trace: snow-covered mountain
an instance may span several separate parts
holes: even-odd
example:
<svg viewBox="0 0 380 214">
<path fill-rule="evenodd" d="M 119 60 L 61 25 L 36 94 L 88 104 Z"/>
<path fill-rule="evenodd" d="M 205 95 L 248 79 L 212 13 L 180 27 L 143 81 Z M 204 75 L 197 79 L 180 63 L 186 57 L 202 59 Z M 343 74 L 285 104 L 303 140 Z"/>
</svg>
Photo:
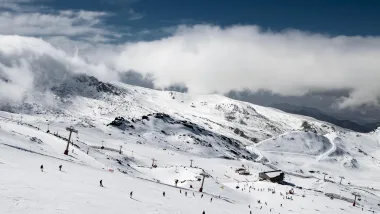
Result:
<svg viewBox="0 0 380 214">
<path fill-rule="evenodd" d="M 70 208 L 74 206 L 78 213 L 116 213 L 127 208 L 136 213 L 200 213 L 205 209 L 209 213 L 269 213 L 273 211 L 277 213 L 357 213 L 362 210 L 380 211 L 378 204 L 380 197 L 380 173 L 379 130 L 366 134 L 356 133 L 313 118 L 286 113 L 278 110 L 233 100 L 220 95 L 191 95 L 168 91 L 159 91 L 118 83 L 105 83 L 93 77 L 81 74 L 65 77 L 56 85 L 29 92 L 23 101 L 1 103 L 0 120 L 0 173 L 0 183 L 4 184 L 0 192 L 0 212 L 6 213 L 17 207 L 20 200 L 29 208 L 17 213 L 56 213 L 73 213 Z M 258 172 L 280 168 L 285 174 L 286 186 L 258 180 Z M 72 126 L 80 132 L 72 136 L 73 143 L 68 156 L 63 155 L 68 135 L 67 126 Z M 202 199 L 198 190 L 203 173 L 207 173 L 204 191 L 208 198 Z M 292 200 L 285 198 L 285 191 L 299 187 Z M 352 207 L 353 192 L 360 194 L 359 206 Z M 136 198 L 125 206 L 125 200 L 131 200 L 126 196 L 134 189 Z M 62 163 L 68 171 L 63 175 L 56 171 L 56 167 Z M 96 186 L 101 178 L 108 188 L 100 191 Z M 240 175 L 234 171 L 243 166 L 249 175 Z M 47 167 L 47 174 L 42 174 L 38 170 L 40 163 Z M 174 188 L 174 179 L 179 179 L 178 187 L 184 188 L 180 192 Z M 76 200 L 69 200 L 71 191 L 77 192 Z M 62 194 L 66 201 L 53 200 Z M 168 196 L 163 198 L 160 191 L 166 191 Z M 276 189 L 276 193 L 268 192 L 267 188 Z M 50 205 L 44 208 L 37 201 Z M 24 175 L 30 175 L 31 183 Z M 53 188 L 55 192 L 44 193 Z M 210 197 L 215 197 L 214 202 L 210 202 Z M 344 179 L 340 185 L 341 175 Z M 185 191 L 190 195 L 183 196 Z M 11 192 L 15 186 L 17 191 Z"/>
</svg>

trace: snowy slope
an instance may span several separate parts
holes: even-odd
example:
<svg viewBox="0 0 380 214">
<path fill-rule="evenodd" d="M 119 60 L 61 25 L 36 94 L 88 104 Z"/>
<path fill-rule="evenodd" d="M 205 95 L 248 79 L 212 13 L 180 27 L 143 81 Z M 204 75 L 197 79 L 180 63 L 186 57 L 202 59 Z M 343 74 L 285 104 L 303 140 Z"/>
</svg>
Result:
<svg viewBox="0 0 380 214">
<path fill-rule="evenodd" d="M 273 109 L 237 101 L 218 95 L 191 95 L 174 92 L 152 90 L 116 83 L 104 83 L 92 77 L 80 75 L 68 79 L 44 92 L 32 92 L 26 102 L 2 104 L 0 114 L 0 213 L 117 213 L 128 211 L 135 213 L 200 213 L 204 210 L 208 213 L 302 213 L 358 213 L 362 209 L 380 211 L 378 204 L 380 193 L 379 178 L 380 172 L 379 131 L 366 134 L 358 134 L 311 118 L 289 114 Z M 286 186 L 258 180 L 258 172 L 279 169 L 285 171 Z M 64 128 L 72 126 L 80 132 L 72 135 L 69 156 L 64 155 L 68 133 Z M 204 198 L 198 191 L 201 185 L 202 173 L 210 175 L 205 179 Z M 353 192 L 362 195 L 358 207 L 352 207 Z M 297 187 L 293 200 L 284 198 L 285 192 Z M 243 166 L 251 175 L 240 175 L 234 171 Z M 44 93 L 48 93 L 53 102 L 46 102 Z M 100 178 L 104 181 L 105 188 L 98 187 Z M 38 171 L 41 164 L 45 165 L 45 172 Z M 58 172 L 58 166 L 62 164 L 65 172 Z M 173 186 L 175 178 L 179 180 L 178 187 Z M 329 193 L 339 198 L 331 201 Z M 134 191 L 133 199 L 128 198 L 130 191 Z M 267 188 L 275 189 L 276 193 L 268 192 Z M 341 185 L 339 176 L 345 177 Z M 158 168 L 152 168 L 153 160 Z M 161 196 L 164 190 L 167 197 Z M 324 172 L 327 180 L 323 182 Z"/>
<path fill-rule="evenodd" d="M 247 213 L 251 210 L 255 213 L 270 213 L 274 211 L 281 213 L 357 213 L 360 208 L 353 208 L 350 203 L 340 200 L 331 200 L 323 194 L 310 190 L 296 190 L 296 194 L 292 196 L 293 200 L 283 199 L 285 192 L 292 187 L 273 184 L 257 180 L 257 173 L 261 170 L 269 170 L 266 166 L 256 162 L 206 158 L 194 156 L 186 156 L 178 151 L 158 150 L 138 144 L 124 146 L 123 155 L 130 159 L 123 159 L 125 163 L 130 165 L 136 172 L 124 174 L 116 170 L 118 163 L 105 162 L 97 152 L 103 152 L 92 148 L 88 154 L 80 149 L 75 148 L 73 154 L 70 150 L 70 156 L 65 156 L 60 152 L 64 149 L 66 142 L 58 138 L 50 138 L 50 134 L 38 130 L 34 128 L 7 121 L 1 121 L 0 167 L 1 171 L 0 213 L 118 213 L 128 211 L 134 213 L 200 213 L 204 210 L 208 213 Z M 212 176 L 206 179 L 203 199 L 198 191 L 200 183 L 197 179 L 203 170 Z M 233 171 L 242 164 L 251 170 L 252 176 L 240 176 Z M 365 208 L 369 209 L 375 201 L 372 196 L 368 194 Z M 156 169 L 149 168 L 151 161 L 149 157 L 156 157 L 158 166 Z M 42 142 L 39 146 L 30 140 L 29 136 L 39 136 Z M 117 152 L 105 152 L 104 156 L 110 158 L 121 157 Z M 104 135 L 94 131 L 88 138 L 96 139 Z M 189 168 L 189 158 L 194 159 L 194 165 L 203 168 Z M 9 139 L 15 129 L 22 129 L 23 135 L 16 134 Z M 178 187 L 185 188 L 180 190 L 174 187 L 174 179 L 180 179 Z M 267 188 L 275 188 L 277 193 L 268 192 Z M 103 180 L 104 188 L 99 187 L 99 179 Z M 40 164 L 44 164 L 44 173 L 39 170 Z M 300 181 L 298 185 L 309 185 L 304 181 Z M 134 192 L 132 199 L 128 198 L 130 191 Z M 62 163 L 63 171 L 57 169 Z M 288 181 L 294 181 L 290 176 Z M 114 173 L 108 170 L 115 169 Z M 134 150 L 133 155 L 129 150 Z M 166 196 L 161 196 L 164 191 Z M 336 190 L 340 188 L 333 186 Z"/>
</svg>

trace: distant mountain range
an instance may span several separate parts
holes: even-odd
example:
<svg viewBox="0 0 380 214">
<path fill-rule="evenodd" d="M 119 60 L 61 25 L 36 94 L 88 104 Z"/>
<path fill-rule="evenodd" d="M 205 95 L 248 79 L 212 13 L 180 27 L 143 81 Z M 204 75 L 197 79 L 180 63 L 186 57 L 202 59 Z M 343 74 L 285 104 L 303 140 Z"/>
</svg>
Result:
<svg viewBox="0 0 380 214">
<path fill-rule="evenodd" d="M 359 132 L 365 133 L 370 132 L 374 130 L 378 127 L 380 126 L 380 122 L 367 123 L 363 124 L 362 124 L 348 120 L 342 119 L 338 119 L 335 117 L 319 110 L 315 108 L 303 106 L 299 106 L 293 105 L 286 103 L 279 103 L 277 104 L 273 104 L 269 106 L 275 108 L 276 108 L 289 113 L 302 115 L 312 117 L 316 119 L 328 122 L 341 127 L 344 128 Z"/>
</svg>

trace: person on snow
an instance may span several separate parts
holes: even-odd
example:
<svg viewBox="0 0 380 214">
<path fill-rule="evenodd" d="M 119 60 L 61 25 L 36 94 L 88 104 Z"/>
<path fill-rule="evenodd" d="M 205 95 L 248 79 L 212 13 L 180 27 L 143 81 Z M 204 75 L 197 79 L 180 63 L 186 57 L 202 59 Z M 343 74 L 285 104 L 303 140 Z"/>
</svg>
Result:
<svg viewBox="0 0 380 214">
<path fill-rule="evenodd" d="M 133 191 L 131 191 L 130 194 L 130 198 L 134 197 L 133 196 Z"/>
<path fill-rule="evenodd" d="M 187 192 L 185 192 L 185 196 L 187 196 Z"/>
<path fill-rule="evenodd" d="M 201 198 L 203 198 L 203 194 L 202 193 Z"/>
<path fill-rule="evenodd" d="M 195 193 L 193 191 L 193 195 L 195 198 Z"/>
<path fill-rule="evenodd" d="M 202 214 L 205 214 L 205 211 L 203 211 Z"/>
<path fill-rule="evenodd" d="M 180 188 L 180 193 L 182 193 L 182 192 Z"/>
<path fill-rule="evenodd" d="M 163 192 L 163 197 L 165 197 L 165 192 Z"/>
<path fill-rule="evenodd" d="M 100 180 L 100 187 L 103 187 L 102 180 Z"/>
<path fill-rule="evenodd" d="M 59 168 L 60 172 L 62 169 L 62 165 L 60 165 Z"/>
<path fill-rule="evenodd" d="M 43 172 L 43 165 L 40 166 L 41 172 Z"/>
<path fill-rule="evenodd" d="M 210 202 L 212 202 L 213 198 L 212 199 L 211 197 Z"/>
</svg>

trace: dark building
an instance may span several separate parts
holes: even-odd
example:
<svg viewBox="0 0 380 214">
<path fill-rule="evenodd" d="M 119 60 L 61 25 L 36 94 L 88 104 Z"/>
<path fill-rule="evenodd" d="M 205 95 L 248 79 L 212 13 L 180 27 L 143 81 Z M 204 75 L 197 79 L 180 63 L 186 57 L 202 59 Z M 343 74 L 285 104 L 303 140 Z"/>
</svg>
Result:
<svg viewBox="0 0 380 214">
<path fill-rule="evenodd" d="M 271 181 L 272 182 L 279 183 L 277 182 L 282 182 L 284 179 L 284 173 L 280 170 L 274 170 L 276 171 L 271 171 L 261 172 L 259 173 L 259 177 L 262 179 Z"/>
</svg>

